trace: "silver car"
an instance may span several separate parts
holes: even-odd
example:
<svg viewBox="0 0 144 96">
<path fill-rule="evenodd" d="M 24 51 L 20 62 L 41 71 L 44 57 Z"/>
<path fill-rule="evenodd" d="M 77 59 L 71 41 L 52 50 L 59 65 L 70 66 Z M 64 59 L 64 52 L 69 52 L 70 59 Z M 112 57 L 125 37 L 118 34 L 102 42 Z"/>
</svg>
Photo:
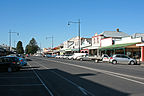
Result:
<svg viewBox="0 0 144 96">
<path fill-rule="evenodd" d="M 113 64 L 121 63 L 122 64 L 128 64 L 132 65 L 137 64 L 137 63 L 136 59 L 134 59 L 122 54 L 117 54 L 113 55 L 110 59 L 110 62 Z"/>
</svg>

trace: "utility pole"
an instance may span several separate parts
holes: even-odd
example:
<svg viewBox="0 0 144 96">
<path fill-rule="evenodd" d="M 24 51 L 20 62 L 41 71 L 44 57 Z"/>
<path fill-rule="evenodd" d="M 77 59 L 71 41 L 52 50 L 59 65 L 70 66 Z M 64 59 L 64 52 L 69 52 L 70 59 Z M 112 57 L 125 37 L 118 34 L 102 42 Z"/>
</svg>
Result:
<svg viewBox="0 0 144 96">
<path fill-rule="evenodd" d="M 79 43 L 79 54 L 80 52 L 80 41 L 81 43 L 80 34 L 80 22 L 81 24 L 80 20 L 80 18 L 77 22 L 69 21 L 68 20 L 68 25 L 70 25 L 70 23 L 77 23 L 78 25 L 78 31 Z"/>
<path fill-rule="evenodd" d="M 53 40 L 54 37 L 52 36 L 50 37 L 46 37 L 46 39 L 51 38 L 52 40 L 52 48 L 50 49 L 53 49 L 53 43 L 54 45 Z"/>
<path fill-rule="evenodd" d="M 8 34 L 9 32 L 9 51 L 11 51 L 11 35 L 12 33 L 16 33 L 18 35 L 20 34 L 17 32 L 11 32 L 11 30 L 9 30 Z"/>
</svg>

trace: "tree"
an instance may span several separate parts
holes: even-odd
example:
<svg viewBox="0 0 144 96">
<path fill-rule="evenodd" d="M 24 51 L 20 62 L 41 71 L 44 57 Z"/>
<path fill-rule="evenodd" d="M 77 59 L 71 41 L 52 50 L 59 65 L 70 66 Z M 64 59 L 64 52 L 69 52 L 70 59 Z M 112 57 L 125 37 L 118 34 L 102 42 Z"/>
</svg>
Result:
<svg viewBox="0 0 144 96">
<path fill-rule="evenodd" d="M 32 40 L 31 39 L 28 45 L 27 45 L 25 50 L 27 54 L 31 54 L 29 53 L 33 54 L 37 52 L 39 48 L 35 39 L 33 37 Z"/>
<path fill-rule="evenodd" d="M 18 54 L 23 54 L 24 52 L 23 45 L 22 47 L 22 42 L 20 41 L 18 41 L 16 49 Z"/>
</svg>

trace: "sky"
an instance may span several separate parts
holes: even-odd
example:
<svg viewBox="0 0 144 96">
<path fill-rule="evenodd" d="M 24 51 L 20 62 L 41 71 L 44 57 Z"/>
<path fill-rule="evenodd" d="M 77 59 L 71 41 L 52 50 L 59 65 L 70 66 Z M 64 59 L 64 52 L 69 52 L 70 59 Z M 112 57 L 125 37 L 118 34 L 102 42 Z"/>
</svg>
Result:
<svg viewBox="0 0 144 96">
<path fill-rule="evenodd" d="M 14 42 L 22 41 L 24 49 L 29 42 L 32 38 L 35 38 L 39 47 L 41 44 L 41 48 L 46 48 L 51 47 L 52 43 L 52 42 L 51 38 L 46 39 L 46 37 L 54 37 L 54 47 L 55 47 L 67 40 L 78 35 L 78 24 L 74 23 L 69 26 L 68 25 L 68 21 L 70 21 L 77 22 L 79 18 L 81 22 L 81 36 L 83 37 L 87 37 L 91 38 L 96 33 L 100 34 L 104 31 L 115 31 L 117 27 L 118 28 L 122 31 L 130 35 L 134 34 L 135 33 L 144 33 L 144 0 L 0 0 L 0 45 L 3 44 L 9 45 L 9 31 L 14 32 L 18 32 L 20 36 L 16 36 L 18 35 L 14 33 L 12 35 L 12 46 L 17 45 Z"/>
</svg>

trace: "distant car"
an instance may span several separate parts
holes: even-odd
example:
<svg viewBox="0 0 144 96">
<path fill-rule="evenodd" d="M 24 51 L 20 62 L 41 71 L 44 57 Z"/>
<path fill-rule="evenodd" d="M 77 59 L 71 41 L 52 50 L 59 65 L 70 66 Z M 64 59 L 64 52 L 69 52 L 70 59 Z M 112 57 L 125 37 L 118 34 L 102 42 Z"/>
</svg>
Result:
<svg viewBox="0 0 144 96">
<path fill-rule="evenodd" d="M 63 59 L 68 59 L 69 56 L 73 56 L 71 55 L 65 55 L 64 54 Z"/>
<path fill-rule="evenodd" d="M 3 69 L 7 69 L 8 72 L 17 71 L 19 71 L 21 67 L 21 66 L 17 57 L 0 57 L 0 68 Z"/>
<path fill-rule="evenodd" d="M 26 66 L 27 64 L 27 63 L 26 59 L 18 57 L 18 58 L 20 62 L 21 66 Z"/>
<path fill-rule="evenodd" d="M 54 58 L 60 58 L 60 55 L 58 55 Z"/>
<path fill-rule="evenodd" d="M 121 63 L 122 64 L 128 64 L 132 65 L 137 64 L 137 63 L 136 59 L 134 59 L 122 54 L 116 54 L 111 57 L 110 58 L 110 62 L 113 64 Z"/>
<path fill-rule="evenodd" d="M 69 60 L 73 59 L 73 56 L 75 55 L 72 55 L 68 57 Z"/>
<path fill-rule="evenodd" d="M 88 55 L 82 55 L 78 57 L 77 56 L 77 60 L 85 61 L 83 60 L 87 61 L 90 61 L 91 60 Z"/>
<path fill-rule="evenodd" d="M 50 58 L 52 57 L 52 55 L 46 54 L 45 57 Z"/>
<path fill-rule="evenodd" d="M 58 55 L 60 56 L 55 56 L 58 58 L 63 58 L 64 55 Z"/>
<path fill-rule="evenodd" d="M 87 55 L 87 53 L 74 53 L 73 57 L 71 58 L 74 60 L 78 59 L 77 58 L 77 57 L 85 55 Z"/>
</svg>

